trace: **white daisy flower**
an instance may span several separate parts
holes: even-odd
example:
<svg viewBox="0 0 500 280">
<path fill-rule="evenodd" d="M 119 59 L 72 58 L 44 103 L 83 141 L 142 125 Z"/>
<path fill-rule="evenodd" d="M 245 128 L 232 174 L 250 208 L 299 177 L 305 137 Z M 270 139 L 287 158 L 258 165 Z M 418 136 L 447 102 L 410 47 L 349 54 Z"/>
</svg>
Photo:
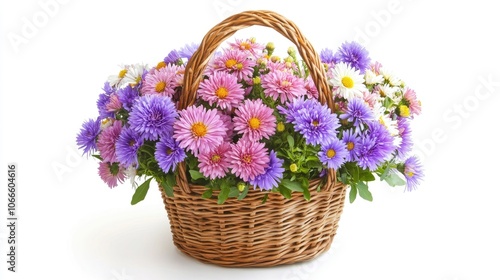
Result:
<svg viewBox="0 0 500 280">
<path fill-rule="evenodd" d="M 389 84 L 392 86 L 400 86 L 403 84 L 402 80 L 391 72 L 386 70 L 387 69 L 382 68 L 381 71 L 382 74 L 385 80 L 389 81 Z"/>
<path fill-rule="evenodd" d="M 120 85 L 126 86 L 127 85 L 135 86 L 141 82 L 143 73 L 144 73 L 144 70 L 147 70 L 147 65 L 143 64 L 134 64 L 129 67 L 125 75 L 120 83 Z"/>
<path fill-rule="evenodd" d="M 120 85 L 120 84 L 127 73 L 130 66 L 128 65 L 120 65 L 121 70 L 115 75 L 110 75 L 107 80 L 111 87 L 119 87 Z"/>
<path fill-rule="evenodd" d="M 348 100 L 355 98 L 363 98 L 363 92 L 368 90 L 364 84 L 364 80 L 363 75 L 360 74 L 359 70 L 356 70 L 345 63 L 342 62 L 335 65 L 333 72 L 333 78 L 329 80 L 330 83 L 335 89 L 334 93 Z"/>
<path fill-rule="evenodd" d="M 368 85 L 380 84 L 384 82 L 384 78 L 383 75 L 378 75 L 374 72 L 371 70 L 366 70 L 365 75 L 365 80 Z"/>
<path fill-rule="evenodd" d="M 389 114 L 386 114 L 386 109 L 380 102 L 376 103 L 373 109 L 374 115 L 375 115 L 375 119 L 379 121 L 382 125 L 384 125 L 389 132 L 395 139 L 395 142 L 396 141 L 401 141 L 401 139 L 399 136 L 399 131 L 398 127 L 397 120 L 392 118 Z M 394 145 L 398 143 L 394 142 Z M 399 138 L 399 140 L 396 139 L 397 138 Z"/>
<path fill-rule="evenodd" d="M 399 94 L 397 93 L 401 90 L 400 89 L 399 87 L 392 87 L 392 86 L 388 84 L 383 84 L 385 85 L 379 85 L 375 87 L 375 92 L 377 92 L 380 96 L 382 99 L 386 97 L 388 97 L 392 100 L 397 103 L 401 100 L 401 94 Z"/>
</svg>

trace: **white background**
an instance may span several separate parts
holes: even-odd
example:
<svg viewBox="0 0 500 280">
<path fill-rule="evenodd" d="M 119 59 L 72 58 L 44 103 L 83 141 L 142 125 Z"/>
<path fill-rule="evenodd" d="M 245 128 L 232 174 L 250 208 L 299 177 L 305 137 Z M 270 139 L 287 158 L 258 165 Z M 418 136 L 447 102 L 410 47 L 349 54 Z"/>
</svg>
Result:
<svg viewBox="0 0 500 280">
<path fill-rule="evenodd" d="M 268 1 L 216 0 L 178 1 L 97 1 L 61 0 L 48 11 L 41 7 L 50 0 L 1 1 L 0 102 L 1 110 L 0 217 L 6 222 L 6 171 L 8 162 L 18 163 L 18 229 L 17 274 L 6 271 L 6 226 L 0 226 L 0 279 L 60 279 L 133 280 L 146 279 L 365 279 L 445 280 L 500 279 L 500 236 L 499 221 L 500 207 L 498 109 L 500 91 L 498 17 L 494 2 L 481 0 L 454 2 L 396 0 L 358 1 Z M 378 183 L 370 185 L 375 202 L 356 201 L 353 205 L 347 202 L 332 249 L 315 260 L 300 264 L 263 269 L 229 269 L 204 264 L 183 255 L 173 246 L 167 217 L 158 191 L 153 187 L 144 201 L 134 207 L 129 204 L 133 192 L 128 183 L 110 191 L 99 179 L 95 160 L 80 157 L 74 140 L 83 120 L 97 116 L 95 103 L 106 78 L 119 70 L 117 64 L 142 62 L 154 65 L 171 50 L 192 42 L 198 42 L 211 27 L 229 15 L 248 9 L 267 9 L 277 11 L 294 21 L 317 49 L 338 47 L 342 42 L 357 39 L 367 47 L 372 58 L 392 70 L 417 92 L 423 103 L 423 114 L 415 120 L 413 128 L 417 151 L 425 163 L 426 177 L 419 189 L 410 193 Z M 284 50 L 291 44 L 274 33 L 256 27 L 239 32 L 241 38 L 255 36 L 261 42 L 273 41 Z M 36 29 L 27 27 L 31 22 Z"/>
</svg>

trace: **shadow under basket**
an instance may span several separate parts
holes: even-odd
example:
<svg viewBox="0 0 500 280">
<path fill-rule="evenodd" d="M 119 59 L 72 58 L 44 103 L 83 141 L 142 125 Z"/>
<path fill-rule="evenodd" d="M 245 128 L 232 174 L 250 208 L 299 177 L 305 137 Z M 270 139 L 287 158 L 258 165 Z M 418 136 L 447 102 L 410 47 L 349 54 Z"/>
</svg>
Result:
<svg viewBox="0 0 500 280">
<path fill-rule="evenodd" d="M 291 199 L 287 199 L 278 193 L 270 193 L 267 202 L 262 203 L 263 193 L 258 190 L 250 190 L 247 196 L 241 201 L 231 197 L 222 205 L 218 205 L 215 199 L 202 199 L 201 194 L 207 189 L 202 186 L 191 186 L 192 192 L 188 194 L 181 191 L 179 187 L 174 188 L 174 197 L 167 197 L 161 186 L 160 189 L 170 222 L 174 245 L 181 251 L 190 256 L 203 262 L 230 267 L 267 267 L 309 260 L 328 250 L 336 233 L 343 208 L 346 186 L 340 183 L 336 183 L 326 190 L 316 191 L 319 180 L 310 183 L 311 201 L 306 201 L 301 193 L 293 193 Z"/>
</svg>

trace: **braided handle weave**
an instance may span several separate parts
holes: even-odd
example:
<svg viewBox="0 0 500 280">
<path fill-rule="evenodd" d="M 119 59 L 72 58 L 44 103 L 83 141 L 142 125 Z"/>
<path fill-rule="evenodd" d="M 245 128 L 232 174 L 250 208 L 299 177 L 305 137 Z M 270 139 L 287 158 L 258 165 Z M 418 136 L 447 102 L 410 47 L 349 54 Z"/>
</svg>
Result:
<svg viewBox="0 0 500 280">
<path fill-rule="evenodd" d="M 299 54 L 306 64 L 309 70 L 311 77 L 317 88 L 318 92 L 318 99 L 322 104 L 326 104 L 333 112 L 335 105 L 329 88 L 325 71 L 318 55 L 310 43 L 301 33 L 297 26 L 291 21 L 281 15 L 271 11 L 263 10 L 258 10 L 254 11 L 248 11 L 233 15 L 227 18 L 215 26 L 206 34 L 197 50 L 188 61 L 185 70 L 182 92 L 178 106 L 179 111 L 193 105 L 196 99 L 197 89 L 203 78 L 203 73 L 212 55 L 220 45 L 237 31 L 244 28 L 257 25 L 271 28 L 278 32 L 293 43 L 298 49 Z M 180 163 L 177 181 L 178 186 L 186 193 L 190 193 L 185 164 Z M 327 179 L 328 179 L 327 185 L 330 185 L 331 180 L 335 180 L 335 171 L 329 170 Z"/>
</svg>

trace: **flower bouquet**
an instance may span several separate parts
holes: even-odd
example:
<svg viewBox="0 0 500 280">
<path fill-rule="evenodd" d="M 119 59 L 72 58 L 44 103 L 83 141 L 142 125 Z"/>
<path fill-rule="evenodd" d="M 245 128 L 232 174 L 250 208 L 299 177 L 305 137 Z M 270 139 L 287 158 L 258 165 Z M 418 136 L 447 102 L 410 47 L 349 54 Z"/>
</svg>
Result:
<svg viewBox="0 0 500 280">
<path fill-rule="evenodd" d="M 135 188 L 132 205 L 144 199 L 154 178 L 159 186 L 169 215 L 174 241 L 179 249 L 200 260 L 227 266 L 269 266 L 309 259 L 328 248 L 336 231 L 347 187 L 351 203 L 358 196 L 372 201 L 368 183 L 380 178 L 392 186 L 405 185 L 407 190 L 414 190 L 422 177 L 421 164 L 411 153 L 411 119 L 420 113 L 421 106 L 414 91 L 378 63 L 371 60 L 366 49 L 354 42 L 346 42 L 338 50 L 323 49 L 319 57 L 292 22 L 276 14 L 268 11 L 252 11 L 233 16 L 220 23 L 209 32 L 200 45 L 192 44 L 171 52 L 154 67 L 138 64 L 124 65 L 117 74 L 109 77 L 97 101 L 98 117 L 85 121 L 76 141 L 84 153 L 99 158 L 98 174 L 111 189 L 129 178 Z M 237 30 L 250 25 L 262 25 L 274 28 L 296 44 L 298 51 L 290 46 L 285 57 L 275 56 L 273 43 L 262 44 L 254 38 L 232 40 L 224 48 L 219 45 Z"/>
</svg>

